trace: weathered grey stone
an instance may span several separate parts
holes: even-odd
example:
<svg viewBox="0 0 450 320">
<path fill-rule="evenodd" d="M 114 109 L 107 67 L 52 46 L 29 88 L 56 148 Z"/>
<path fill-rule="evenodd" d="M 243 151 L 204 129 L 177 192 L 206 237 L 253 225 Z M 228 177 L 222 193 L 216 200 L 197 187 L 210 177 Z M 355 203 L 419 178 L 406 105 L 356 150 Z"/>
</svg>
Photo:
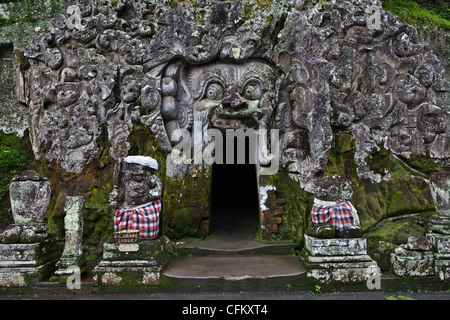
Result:
<svg viewBox="0 0 450 320">
<path fill-rule="evenodd" d="M 10 193 L 11 207 L 14 220 L 16 224 L 42 223 L 47 210 L 51 195 L 50 183 L 47 178 L 40 177 L 35 171 L 26 171 L 14 177 L 10 185 Z"/>
<path fill-rule="evenodd" d="M 429 240 L 438 253 L 445 254 L 446 254 L 450 253 L 450 235 L 441 234 L 433 233 L 429 233 L 425 235 Z"/>
<path fill-rule="evenodd" d="M 423 251 L 427 251 L 431 250 L 431 244 L 429 240 L 424 236 L 419 236 L 421 237 L 409 237 L 408 239 L 408 243 L 399 247 L 403 247 L 408 250 Z"/>
<path fill-rule="evenodd" d="M 442 172 L 434 173 L 430 174 L 430 182 L 431 190 L 433 198 L 438 214 L 443 216 L 450 217 L 450 172 L 446 172 Z"/>
<path fill-rule="evenodd" d="M 132 157 L 128 157 L 123 160 L 121 160 L 116 163 L 114 174 L 114 180 L 115 182 L 113 191 L 110 196 L 110 202 L 113 208 L 124 208 L 137 205 L 141 205 L 161 198 L 162 192 L 162 185 L 159 179 L 155 174 L 158 168 L 156 160 L 150 157 L 143 157 L 141 158 L 147 160 L 152 163 L 156 163 L 156 167 L 152 167 L 145 164 L 126 160 L 128 159 L 132 159 Z"/>
<path fill-rule="evenodd" d="M 120 286 L 123 282 L 124 278 L 132 277 L 135 281 L 134 285 L 155 285 L 159 284 L 161 280 L 160 275 L 161 271 L 168 261 L 167 251 L 165 251 L 166 241 L 162 239 L 147 241 L 142 241 L 139 243 L 138 250 L 128 251 L 120 251 L 120 245 L 112 243 L 104 243 L 103 260 L 94 269 L 94 279 L 99 286 Z"/>
<path fill-rule="evenodd" d="M 314 189 L 314 196 L 319 199 L 325 201 L 350 200 L 353 194 L 353 192 L 349 182 L 347 178 L 343 176 L 338 176 L 333 176 L 316 179 L 314 181 L 315 188 Z"/>
<path fill-rule="evenodd" d="M 307 276 L 315 278 L 322 282 L 326 283 L 333 282 L 366 282 L 371 279 L 374 270 L 378 270 L 377 273 L 380 274 L 377 264 L 373 261 L 372 263 L 356 264 L 348 264 L 341 267 L 336 267 L 328 269 L 325 268 L 321 269 L 322 268 L 307 270 Z"/>
<path fill-rule="evenodd" d="M 28 229 L 24 228 L 20 235 L 20 243 L 32 243 L 41 242 L 48 238 L 48 234 L 46 233 L 38 233 L 31 229 Z"/>
<path fill-rule="evenodd" d="M 391 260 L 393 273 L 397 276 L 413 276 L 415 277 L 430 276 L 434 275 L 434 257 L 432 251 L 419 251 L 409 250 L 399 247 L 395 249 L 395 253 L 391 253 Z"/>
<path fill-rule="evenodd" d="M 57 238 L 48 238 L 43 241 L 37 243 L 23 244 L 0 244 L 0 287 L 33 287 L 42 279 L 51 275 L 56 269 L 55 264 L 61 254 L 59 244 Z M 31 228 L 26 230 L 33 230 Z"/>
<path fill-rule="evenodd" d="M 49 238 L 41 242 L 37 243 L 23 244 L 4 244 L 0 245 L 0 261 L 34 261 L 38 265 L 53 259 L 57 258 L 60 253 L 58 242 L 58 238 Z"/>
<path fill-rule="evenodd" d="M 48 238 L 48 233 L 45 232 L 49 229 L 47 225 L 43 223 L 32 223 L 30 224 L 13 224 L 9 225 L 7 229 L 2 233 L 0 242 L 5 243 L 32 243 L 41 242 Z"/>
<path fill-rule="evenodd" d="M 445 226 L 450 225 L 450 217 L 444 216 L 434 215 L 430 217 L 429 220 L 432 224 L 444 225 Z"/>
<path fill-rule="evenodd" d="M 336 256 L 359 255 L 363 254 L 367 254 L 367 243 L 366 239 L 362 238 L 355 238 L 343 239 L 339 238 L 329 239 L 319 239 L 315 238 L 305 235 L 305 247 L 310 251 L 312 255 Z"/>
<path fill-rule="evenodd" d="M 23 104 L 25 104 L 24 96 L 23 95 L 26 84 L 18 67 L 16 61 L 18 60 L 13 53 L 12 57 L 4 58 L 0 58 L 0 94 L 1 98 L 0 107 L 0 130 L 1 130 L 8 134 L 13 132 L 17 132 L 18 136 L 24 136 L 24 133 L 27 128 L 28 110 Z M 10 42 L 11 40 L 7 42 L 4 38 L 0 43 L 4 44 Z M 2 26 L 2 34 L 7 32 Z M 14 92 L 19 100 L 15 99 L 15 95 Z M 6 50 L 3 46 L 1 50 Z M 13 50 L 12 45 L 10 50 Z"/>
<path fill-rule="evenodd" d="M 15 243 L 19 243 L 20 241 L 20 235 L 22 231 L 23 230 L 19 227 L 21 226 L 17 226 L 11 227 L 10 225 L 1 235 L 2 239 L 2 243 L 9 244 Z"/>
<path fill-rule="evenodd" d="M 324 172 L 332 140 L 331 126 L 352 132 L 360 175 L 377 181 L 389 178 L 389 174 L 374 173 L 364 159 L 385 141 L 385 146 L 395 154 L 407 157 L 428 152 L 436 159 L 448 158 L 448 109 L 435 104 L 438 96 L 450 88 L 443 78 L 445 71 L 429 47 L 420 42 L 416 29 L 399 21 L 390 13 L 380 9 L 380 27 L 373 29 L 365 11 L 370 5 L 382 6 L 378 0 L 320 2 L 286 1 L 268 3 L 233 1 L 222 2 L 208 1 L 171 7 L 169 1 L 148 0 L 144 6 L 131 0 L 123 0 L 119 4 L 89 0 L 76 3 L 83 15 L 83 27 L 67 23 L 78 17 L 67 13 L 56 18 L 50 27 L 37 33 L 24 51 L 29 67 L 21 73 L 25 96 L 19 97 L 29 105 L 30 136 L 36 157 L 44 155 L 48 162 L 54 160 L 67 171 L 79 173 L 90 161 L 98 156 L 102 125 L 106 124 L 111 145 L 110 154 L 116 160 L 127 156 L 129 147 L 126 142 L 134 123 L 142 123 L 151 128 L 164 152 L 171 152 L 170 136 L 177 127 L 192 131 L 192 119 L 205 119 L 204 128 L 278 128 L 281 133 L 281 163 L 304 180 Z M 253 81 L 238 83 L 245 70 Z M 215 80 L 208 84 L 205 79 Z"/>
<path fill-rule="evenodd" d="M 437 233 L 450 235 L 450 225 L 448 224 L 431 224 L 429 228 L 430 233 L 431 232 L 435 232 Z"/>
<path fill-rule="evenodd" d="M 450 257 L 446 259 L 437 259 L 435 262 L 435 270 L 436 274 L 442 281 L 449 280 L 450 278 Z"/>
<path fill-rule="evenodd" d="M 376 262 L 371 257 L 367 255 L 367 250 L 366 239 L 361 238 L 347 239 L 333 238 L 335 239 L 318 239 L 305 235 L 305 246 L 308 251 L 306 270 L 307 268 L 307 276 L 315 278 L 323 282 L 359 282 L 369 280 L 375 271 L 379 276 L 380 271 Z"/>
<path fill-rule="evenodd" d="M 80 263 L 80 258 L 82 254 L 83 227 L 84 223 L 84 209 L 85 201 L 82 196 L 74 196 L 70 197 L 67 197 L 64 209 L 65 213 L 64 223 L 65 229 L 65 243 L 63 253 L 60 260 L 57 264 L 59 268 L 56 272 L 56 274 L 61 274 L 66 273 L 67 268 L 73 265 L 78 266 Z"/>
</svg>

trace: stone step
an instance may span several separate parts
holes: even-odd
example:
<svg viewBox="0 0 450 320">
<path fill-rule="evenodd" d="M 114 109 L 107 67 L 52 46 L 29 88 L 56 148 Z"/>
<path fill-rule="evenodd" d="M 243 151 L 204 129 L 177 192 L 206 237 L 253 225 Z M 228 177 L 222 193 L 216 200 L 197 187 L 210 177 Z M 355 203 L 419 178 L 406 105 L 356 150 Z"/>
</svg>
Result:
<svg viewBox="0 0 450 320">
<path fill-rule="evenodd" d="M 171 278 L 186 279 L 222 279 L 232 281 L 250 279 L 266 279 L 268 278 L 298 276 L 304 273 L 305 271 L 300 261 L 296 256 L 279 255 L 275 256 L 260 255 L 256 256 L 224 256 L 190 257 L 180 257 L 174 260 L 163 270 L 162 274 L 167 277 Z"/>
<path fill-rule="evenodd" d="M 219 235 L 214 237 L 210 237 L 205 240 L 193 240 L 187 241 L 182 244 L 178 253 L 181 256 L 243 256 L 266 255 L 289 255 L 293 253 L 293 249 L 297 247 L 297 244 L 289 241 L 260 241 L 253 239 L 251 235 L 242 235 L 237 234 L 233 235 Z"/>
<path fill-rule="evenodd" d="M 305 272 L 301 262 L 298 257 L 292 254 L 296 244 L 291 242 L 281 241 L 257 241 L 252 233 L 226 232 L 209 237 L 203 241 L 197 239 L 184 242 L 177 251 L 177 257 L 171 261 L 162 273 L 166 277 L 176 282 L 203 281 L 243 281 L 267 279 L 297 277 Z"/>
</svg>

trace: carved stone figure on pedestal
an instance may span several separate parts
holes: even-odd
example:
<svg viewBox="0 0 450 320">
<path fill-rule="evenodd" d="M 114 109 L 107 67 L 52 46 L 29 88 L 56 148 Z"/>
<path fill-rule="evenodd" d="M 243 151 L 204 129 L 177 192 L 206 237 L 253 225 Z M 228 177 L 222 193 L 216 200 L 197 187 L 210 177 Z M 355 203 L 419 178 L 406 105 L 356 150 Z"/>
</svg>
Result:
<svg viewBox="0 0 450 320">
<path fill-rule="evenodd" d="M 158 235 L 159 229 L 159 217 L 161 209 L 161 199 L 162 185 L 155 173 L 158 168 L 158 163 L 152 157 L 136 156 L 128 156 L 123 161 L 119 161 L 115 169 L 115 185 L 113 191 L 110 196 L 110 203 L 115 210 L 114 217 L 114 232 L 137 230 L 140 232 L 140 238 L 147 240 L 155 239 Z"/>
<path fill-rule="evenodd" d="M 313 229 L 308 229 L 307 234 L 314 237 L 321 238 L 333 238 L 337 237 L 346 238 L 357 238 L 362 236 L 362 232 L 357 211 L 351 203 L 350 200 L 352 193 L 351 187 L 345 177 L 333 176 L 333 177 L 317 179 L 315 182 L 316 187 L 313 208 L 311 214 Z"/>
<path fill-rule="evenodd" d="M 160 275 L 162 268 L 169 262 L 164 250 L 167 243 L 165 237 L 158 237 L 161 206 L 161 200 L 162 184 L 155 174 L 158 169 L 158 164 L 156 160 L 150 157 L 142 156 L 128 156 L 116 163 L 114 174 L 114 188 L 110 196 L 110 203 L 115 210 L 114 215 L 114 230 L 115 234 L 139 232 L 140 240 L 146 240 L 138 243 L 139 239 L 132 238 L 132 242 L 104 243 L 103 259 L 94 270 L 94 279 L 99 285 L 112 286 L 118 286 L 126 282 L 129 277 L 135 279 L 137 285 L 156 285 L 160 283 Z"/>
</svg>

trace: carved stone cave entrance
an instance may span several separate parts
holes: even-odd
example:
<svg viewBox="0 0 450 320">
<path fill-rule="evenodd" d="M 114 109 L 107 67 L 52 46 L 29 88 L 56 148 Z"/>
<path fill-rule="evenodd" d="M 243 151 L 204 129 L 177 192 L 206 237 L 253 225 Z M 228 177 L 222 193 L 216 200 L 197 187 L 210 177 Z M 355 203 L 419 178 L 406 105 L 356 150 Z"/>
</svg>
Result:
<svg viewBox="0 0 450 320">
<path fill-rule="evenodd" d="M 245 151 L 245 163 L 238 163 L 237 154 L 237 144 L 235 138 L 234 149 L 234 160 L 232 164 L 226 162 L 226 137 L 224 140 L 224 159 L 223 164 L 214 163 L 212 173 L 212 204 L 211 229 L 212 233 L 223 236 L 240 234 L 253 235 L 259 230 L 260 226 L 259 207 L 258 188 L 257 165 L 250 161 L 250 152 L 256 154 L 256 150 L 251 150 L 248 139 L 246 140 Z"/>
</svg>

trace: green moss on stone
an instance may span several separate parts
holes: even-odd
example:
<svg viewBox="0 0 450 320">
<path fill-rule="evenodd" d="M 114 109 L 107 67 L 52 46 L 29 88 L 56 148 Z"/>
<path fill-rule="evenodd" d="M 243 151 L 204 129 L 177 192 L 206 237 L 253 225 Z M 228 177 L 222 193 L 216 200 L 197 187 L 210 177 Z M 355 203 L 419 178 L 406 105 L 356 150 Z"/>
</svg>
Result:
<svg viewBox="0 0 450 320">
<path fill-rule="evenodd" d="M 383 9 L 391 12 L 399 17 L 401 21 L 410 24 L 417 26 L 435 26 L 446 29 L 450 29 L 450 8 L 447 2 L 443 0 L 418 0 L 414 1 L 406 0 L 385 0 L 383 3 Z"/>
<path fill-rule="evenodd" d="M 412 236 L 416 237 L 425 235 L 428 228 L 428 218 L 435 213 L 431 211 L 415 215 L 407 216 L 403 218 L 392 221 L 386 221 L 385 223 L 371 231 L 365 233 L 364 236 L 367 240 L 368 249 L 368 253 L 378 264 L 382 270 L 386 271 L 390 270 L 390 254 L 394 252 L 395 248 L 408 242 L 408 238 Z"/>
<path fill-rule="evenodd" d="M 428 156 L 418 155 L 411 155 L 408 159 L 404 158 L 402 159 L 406 164 L 412 168 L 417 170 L 426 175 L 428 175 L 433 172 L 438 172 L 440 169 L 440 162 L 435 159 L 430 159 L 432 158 Z"/>
<path fill-rule="evenodd" d="M 202 219 L 209 217 L 211 208 L 211 183 L 212 167 L 204 166 L 193 174 L 190 172 L 182 179 L 178 180 L 174 180 L 169 177 L 165 177 L 165 183 L 163 199 L 162 219 L 164 232 L 171 240 L 189 237 L 195 237 L 198 231 L 198 227 Z"/>
<path fill-rule="evenodd" d="M 101 245 L 99 248 L 98 244 L 106 242 L 112 239 L 113 227 L 113 212 L 109 202 L 109 195 L 112 190 L 112 186 L 107 186 L 99 188 L 94 187 L 91 196 L 87 199 L 86 199 L 84 215 L 83 244 L 87 250 L 86 254 L 89 255 L 91 250 L 98 252 L 102 250 Z"/>
<path fill-rule="evenodd" d="M 0 230 L 13 222 L 9 199 L 9 185 L 12 178 L 23 170 L 32 162 L 33 156 L 31 150 L 31 146 L 28 139 L 28 136 L 20 137 L 14 133 L 6 134 L 0 130 Z"/>
<path fill-rule="evenodd" d="M 331 150 L 329 155 L 327 167 L 325 175 L 329 176 L 334 175 L 344 175 L 349 179 L 353 190 L 352 202 L 357 210 L 362 223 L 362 227 L 366 229 L 373 226 L 384 218 L 407 213 L 414 213 L 434 210 L 434 204 L 432 200 L 429 185 L 424 179 L 411 175 L 393 156 L 388 150 L 381 148 L 378 152 L 374 152 L 368 157 L 365 160 L 372 172 L 386 178 L 379 182 L 373 182 L 369 179 L 362 178 L 357 175 L 357 166 L 354 160 L 354 149 L 348 149 L 349 142 L 345 139 L 335 139 L 335 144 Z"/>
<path fill-rule="evenodd" d="M 313 198 L 314 198 L 313 194 L 309 193 L 302 189 L 299 183 L 289 177 L 289 172 L 282 168 L 280 168 L 279 172 L 272 176 L 260 176 L 260 185 L 272 185 L 276 187 L 276 199 L 283 199 L 286 201 L 284 205 L 282 205 L 283 209 L 282 224 L 279 225 L 279 232 L 276 236 L 281 240 L 289 240 L 302 245 L 304 238 L 304 233 L 311 223 L 310 213 L 312 208 Z"/>
</svg>

